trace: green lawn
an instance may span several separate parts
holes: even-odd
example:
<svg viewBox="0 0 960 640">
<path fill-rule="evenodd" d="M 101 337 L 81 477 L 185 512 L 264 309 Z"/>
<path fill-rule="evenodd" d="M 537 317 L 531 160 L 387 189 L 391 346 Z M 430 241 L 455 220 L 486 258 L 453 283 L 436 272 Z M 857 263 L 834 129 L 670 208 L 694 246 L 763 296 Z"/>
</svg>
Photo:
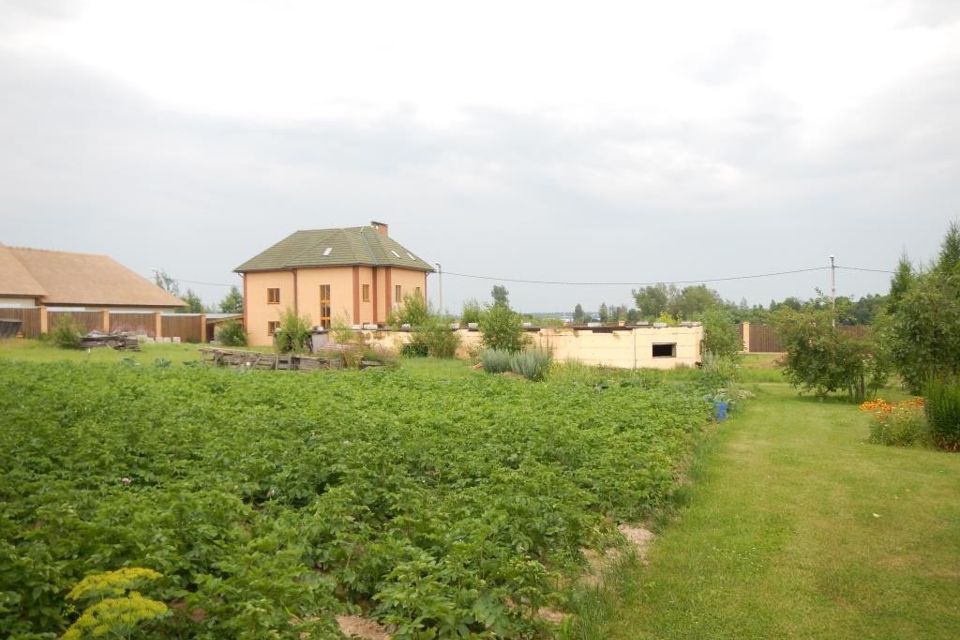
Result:
<svg viewBox="0 0 960 640">
<path fill-rule="evenodd" d="M 685 503 L 662 527 L 645 566 L 625 565 L 613 573 L 610 591 L 589 594 L 583 603 L 584 620 L 575 626 L 572 637 L 624 639 L 661 638 L 951 638 L 960 638 L 960 455 L 925 450 L 889 448 L 865 443 L 869 418 L 849 404 L 798 397 L 786 384 L 761 384 L 757 396 L 743 412 L 724 424 L 702 450 Z"/>
<path fill-rule="evenodd" d="M 105 347 L 101 347 L 84 350 L 61 349 L 53 345 L 36 340 L 9 339 L 0 341 L 0 358 L 32 362 L 56 362 L 61 361 L 115 363 L 130 357 L 143 364 L 152 364 L 158 359 L 164 359 L 176 363 L 200 360 L 200 354 L 198 350 L 202 345 L 184 343 L 180 344 L 143 344 L 140 351 L 120 351 Z"/>
</svg>

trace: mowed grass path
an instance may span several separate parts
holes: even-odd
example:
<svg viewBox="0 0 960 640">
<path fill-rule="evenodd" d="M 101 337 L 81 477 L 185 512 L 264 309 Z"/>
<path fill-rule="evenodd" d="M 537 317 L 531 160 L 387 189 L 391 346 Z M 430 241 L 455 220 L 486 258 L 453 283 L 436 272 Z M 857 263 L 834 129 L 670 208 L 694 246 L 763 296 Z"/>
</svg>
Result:
<svg viewBox="0 0 960 640">
<path fill-rule="evenodd" d="M 865 443 L 870 418 L 850 404 L 801 398 L 786 384 L 764 384 L 745 410 L 720 428 L 699 460 L 686 505 L 667 523 L 650 551 L 648 566 L 623 566 L 611 580 L 621 593 L 597 593 L 586 604 L 584 626 L 571 634 L 576 637 L 633 639 L 650 638 L 925 638 L 960 639 L 960 455 L 923 450 L 882 447 Z"/>
</svg>

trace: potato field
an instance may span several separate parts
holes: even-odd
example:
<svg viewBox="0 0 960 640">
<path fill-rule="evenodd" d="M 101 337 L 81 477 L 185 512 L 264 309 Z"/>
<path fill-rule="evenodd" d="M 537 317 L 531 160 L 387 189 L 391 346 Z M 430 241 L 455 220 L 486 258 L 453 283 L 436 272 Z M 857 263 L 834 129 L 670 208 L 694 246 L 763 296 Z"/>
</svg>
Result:
<svg viewBox="0 0 960 640">
<path fill-rule="evenodd" d="M 403 368 L 306 374 L 84 363 L 0 364 L 0 636 L 26 639 L 59 637 L 80 612 L 65 596 L 84 576 L 133 566 L 162 574 L 142 594 L 166 604 L 168 613 L 139 627 L 130 638 L 341 638 L 334 615 L 353 612 L 380 621 L 397 638 L 547 638 L 557 630 L 534 614 L 541 605 L 569 611 L 569 588 L 585 565 L 581 549 L 612 544 L 618 522 L 641 520 L 672 494 L 682 464 L 708 417 L 708 408 L 696 388 L 664 382 L 656 373 L 581 372 L 555 376 L 541 383 L 479 373 L 456 377 L 414 375 Z"/>
</svg>

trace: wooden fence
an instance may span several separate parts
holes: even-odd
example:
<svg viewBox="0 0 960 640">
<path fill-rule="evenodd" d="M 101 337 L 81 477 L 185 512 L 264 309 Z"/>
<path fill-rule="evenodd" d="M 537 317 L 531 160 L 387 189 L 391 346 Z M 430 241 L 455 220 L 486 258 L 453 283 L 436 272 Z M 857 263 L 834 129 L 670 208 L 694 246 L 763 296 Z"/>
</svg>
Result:
<svg viewBox="0 0 960 640">
<path fill-rule="evenodd" d="M 199 343 L 204 341 L 206 333 L 205 330 L 205 317 L 201 314 L 174 314 L 172 315 L 162 315 L 161 332 L 163 336 L 178 336 L 182 341 Z"/>
<path fill-rule="evenodd" d="M 22 322 L 21 331 L 26 338 L 37 338 L 41 333 L 41 308 L 0 308 L 0 319 L 20 320 Z"/>
<path fill-rule="evenodd" d="M 740 328 L 741 336 L 744 342 L 746 352 L 753 353 L 781 353 L 785 351 L 779 336 L 773 326 L 748 323 L 741 323 Z M 858 338 L 865 337 L 871 328 L 863 325 L 850 326 L 846 325 L 838 325 L 837 330 L 850 336 Z"/>
<path fill-rule="evenodd" d="M 48 331 L 52 332 L 57 328 L 61 321 L 69 319 L 84 333 L 96 330 L 103 331 L 103 313 L 99 311 L 80 311 L 62 312 L 48 311 Z"/>
<path fill-rule="evenodd" d="M 20 331 L 25 338 L 38 338 L 41 334 L 53 332 L 60 322 L 68 317 L 85 334 L 92 331 L 100 331 L 105 333 L 121 331 L 156 338 L 177 338 L 185 342 L 205 342 L 207 331 L 205 314 L 173 314 L 96 311 L 73 311 L 51 310 L 44 307 L 29 307 L 25 308 L 0 308 L 0 319 L 18 320 L 22 322 Z"/>
<path fill-rule="evenodd" d="M 156 316 L 152 313 L 110 313 L 110 332 L 120 331 L 129 332 L 141 335 L 146 335 L 150 337 L 156 337 Z"/>
</svg>

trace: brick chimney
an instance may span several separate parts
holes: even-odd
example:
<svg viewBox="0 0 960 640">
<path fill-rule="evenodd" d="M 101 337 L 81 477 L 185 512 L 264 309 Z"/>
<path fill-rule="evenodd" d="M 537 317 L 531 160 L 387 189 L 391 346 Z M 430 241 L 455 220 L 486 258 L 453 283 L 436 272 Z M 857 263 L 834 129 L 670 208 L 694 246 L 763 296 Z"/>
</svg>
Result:
<svg viewBox="0 0 960 640">
<path fill-rule="evenodd" d="M 371 226 L 377 231 L 384 236 L 388 236 L 388 224 L 381 222 L 375 221 L 371 221 Z"/>
</svg>

